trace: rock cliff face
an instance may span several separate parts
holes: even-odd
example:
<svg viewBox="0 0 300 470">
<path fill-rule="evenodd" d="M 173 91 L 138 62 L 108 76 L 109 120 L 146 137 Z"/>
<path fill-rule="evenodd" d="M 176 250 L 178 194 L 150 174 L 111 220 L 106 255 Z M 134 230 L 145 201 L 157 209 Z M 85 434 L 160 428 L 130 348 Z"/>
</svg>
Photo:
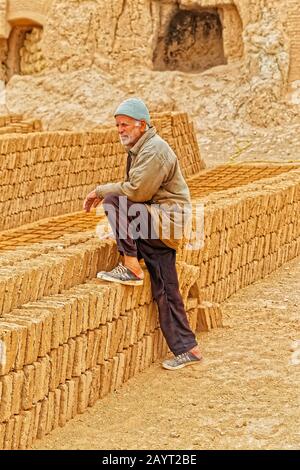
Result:
<svg viewBox="0 0 300 470">
<path fill-rule="evenodd" d="M 292 0 L 71 0 L 36 1 L 44 15 L 32 21 L 33 13 L 25 26 L 33 28 L 14 55 L 20 54 L 19 72 L 11 77 L 6 86 L 6 104 L 8 111 L 33 115 L 43 119 L 44 127 L 50 129 L 87 129 L 110 119 L 113 109 L 122 98 L 136 95 L 142 97 L 153 111 L 160 111 L 166 108 L 187 111 L 195 118 L 199 130 L 216 127 L 237 129 L 242 126 L 270 127 L 295 118 L 296 106 L 286 105 L 285 100 L 289 82 L 299 78 L 294 43 L 297 16 L 296 1 Z M 13 54 L 9 50 L 10 38 L 6 44 L 4 39 L 1 47 L 2 71 L 7 67 L 5 59 Z M 12 36 L 15 28 L 20 27 L 20 21 L 16 17 L 10 24 Z M 10 17 L 14 15 L 11 2 Z"/>
</svg>

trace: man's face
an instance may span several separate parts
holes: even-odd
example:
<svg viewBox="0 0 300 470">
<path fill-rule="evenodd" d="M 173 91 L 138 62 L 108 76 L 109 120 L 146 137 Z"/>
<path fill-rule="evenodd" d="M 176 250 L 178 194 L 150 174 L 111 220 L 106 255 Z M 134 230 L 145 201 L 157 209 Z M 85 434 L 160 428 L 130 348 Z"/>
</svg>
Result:
<svg viewBox="0 0 300 470">
<path fill-rule="evenodd" d="M 125 146 L 130 148 L 134 146 L 135 144 L 140 138 L 144 133 L 146 129 L 146 123 L 143 121 L 138 121 L 130 117 L 122 115 L 118 115 L 115 117 L 116 121 L 116 127 L 117 127 L 121 143 Z"/>
</svg>

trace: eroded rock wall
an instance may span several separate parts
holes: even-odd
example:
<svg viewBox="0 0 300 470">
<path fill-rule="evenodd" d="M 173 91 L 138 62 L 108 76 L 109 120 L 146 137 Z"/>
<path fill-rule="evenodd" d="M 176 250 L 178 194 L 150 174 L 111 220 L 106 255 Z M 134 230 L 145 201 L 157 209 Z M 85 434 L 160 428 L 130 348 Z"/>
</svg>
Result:
<svg viewBox="0 0 300 470">
<path fill-rule="evenodd" d="M 286 27 L 289 10 L 287 0 L 179 0 L 53 0 L 49 8 L 40 45 L 44 68 L 38 77 L 14 75 L 7 86 L 7 107 L 9 111 L 20 113 L 27 112 L 43 119 L 46 129 L 87 129 L 109 119 L 120 100 L 129 96 L 140 96 L 148 103 L 152 112 L 167 109 L 188 111 L 195 120 L 199 131 L 214 127 L 239 129 L 243 126 L 267 126 L 279 125 L 295 118 L 296 110 L 292 107 L 287 108 L 284 102 L 289 77 L 290 61 L 290 42 Z M 172 18 L 181 11 L 198 12 L 214 11 L 222 27 L 222 35 L 224 59 L 222 66 L 212 62 L 213 67 L 202 73 L 190 73 L 198 70 L 178 70 L 184 61 L 190 62 L 185 50 L 186 44 L 175 49 L 181 62 L 171 70 L 155 71 L 155 52 L 160 42 L 167 41 L 166 35 Z M 194 38 L 187 36 L 187 43 Z"/>
</svg>

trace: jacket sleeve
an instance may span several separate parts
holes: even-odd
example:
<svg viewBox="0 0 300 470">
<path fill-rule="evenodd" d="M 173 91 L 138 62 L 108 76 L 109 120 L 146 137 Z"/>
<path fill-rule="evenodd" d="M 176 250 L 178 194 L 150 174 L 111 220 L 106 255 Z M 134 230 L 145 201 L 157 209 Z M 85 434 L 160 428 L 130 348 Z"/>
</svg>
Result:
<svg viewBox="0 0 300 470">
<path fill-rule="evenodd" d="M 114 183 L 110 183 L 98 186 L 96 190 L 97 195 L 102 198 L 109 193 L 114 193 L 127 196 L 132 202 L 145 202 L 151 200 L 152 198 L 157 192 L 168 173 L 168 169 L 166 163 L 165 165 L 163 156 L 156 153 L 151 153 L 144 151 L 138 156 L 138 160 L 130 170 L 129 175 L 129 180 L 124 182 Z"/>
</svg>

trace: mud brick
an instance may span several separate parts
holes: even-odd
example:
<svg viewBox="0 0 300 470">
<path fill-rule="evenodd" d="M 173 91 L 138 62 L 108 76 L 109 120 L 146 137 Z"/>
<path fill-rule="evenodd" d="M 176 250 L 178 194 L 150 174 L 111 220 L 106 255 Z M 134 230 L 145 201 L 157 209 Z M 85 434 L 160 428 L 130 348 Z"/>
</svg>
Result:
<svg viewBox="0 0 300 470">
<path fill-rule="evenodd" d="M 263 268 L 264 260 L 265 259 L 261 258 L 258 263 L 257 272 L 258 270 L 258 279 L 261 279 L 262 277 Z M 282 263 L 284 263 L 284 260 L 282 260 Z"/>
<path fill-rule="evenodd" d="M 93 377 L 91 371 L 88 371 L 84 374 L 82 374 L 79 380 L 78 401 L 78 413 L 82 413 L 87 409 L 88 405 L 90 390 Z"/>
<path fill-rule="evenodd" d="M 28 365 L 24 367 L 24 379 L 22 391 L 22 407 L 25 411 L 31 408 L 34 398 L 34 387 L 35 369 L 33 365 Z"/>
<path fill-rule="evenodd" d="M 233 248 L 232 253 L 232 257 L 231 261 L 232 271 L 234 271 L 239 267 L 242 253 L 242 249 L 241 246 L 236 246 L 238 247 Z M 256 241 L 257 245 L 258 243 L 258 238 Z"/>
<path fill-rule="evenodd" d="M 12 413 L 12 402 L 13 382 L 13 373 L 6 375 L 2 377 L 0 377 L 0 422 L 2 422 L 7 421 L 10 417 Z"/>
<path fill-rule="evenodd" d="M 109 347 L 108 358 L 111 358 L 115 356 L 119 348 L 119 345 L 121 342 L 122 337 L 123 333 L 123 325 L 122 320 L 119 319 L 112 322 L 112 327 L 111 338 Z"/>
<path fill-rule="evenodd" d="M 125 367 L 126 361 L 126 357 L 125 353 L 118 353 L 118 365 L 115 383 L 115 389 L 117 390 L 122 386 L 124 379 Z"/>
<path fill-rule="evenodd" d="M 131 378 L 134 376 L 137 362 L 138 348 L 138 343 L 135 343 L 135 344 L 131 346 L 131 360 L 129 366 L 129 378 Z"/>
<path fill-rule="evenodd" d="M 226 230 L 224 229 L 221 233 L 220 231 L 219 248 L 219 254 L 222 254 L 226 252 L 226 249 L 228 245 L 228 240 L 227 242 L 228 236 L 228 230 Z M 200 259 L 199 261 L 201 261 Z M 200 265 L 200 262 L 199 263 Z"/>
<path fill-rule="evenodd" d="M 126 288 L 126 286 L 120 285 L 121 284 L 113 286 L 115 287 L 115 292 L 114 303 L 112 319 L 118 319 L 122 311 L 122 295 L 124 295 L 124 292 Z"/>
<path fill-rule="evenodd" d="M 21 409 L 21 405 L 22 389 L 24 381 L 24 375 L 23 371 L 19 371 L 17 372 L 13 372 L 12 375 L 13 382 L 12 387 L 12 398 L 11 415 L 20 413 Z"/>
<path fill-rule="evenodd" d="M 117 352 L 122 353 L 125 346 L 124 345 L 126 331 L 127 323 L 127 317 L 122 317 L 117 320 L 121 325 L 121 328 L 120 326 L 118 327 L 122 329 L 121 330 L 121 334 Z"/>
<path fill-rule="evenodd" d="M 76 336 L 80 335 L 82 333 L 87 330 L 88 322 L 88 309 L 89 295 L 82 295 L 75 293 L 72 292 L 72 294 L 68 293 L 68 298 L 74 298 L 76 302 L 77 307 L 76 328 Z"/>
<path fill-rule="evenodd" d="M 111 322 L 114 316 L 115 303 L 116 301 L 117 290 L 116 286 L 112 285 L 109 289 L 109 299 L 107 309 L 107 321 L 110 322 Z"/>
<path fill-rule="evenodd" d="M 139 302 L 139 305 L 149 304 L 150 303 L 152 299 L 152 295 L 150 281 L 150 277 L 149 272 L 145 270 L 144 273 L 144 282 L 142 287 L 142 291 Z"/>
<path fill-rule="evenodd" d="M 134 304 L 133 293 L 134 295 L 134 288 L 133 288 L 130 286 L 128 287 L 127 288 L 126 305 L 125 310 L 127 311 L 131 310 L 131 309 Z"/>
<path fill-rule="evenodd" d="M 126 317 L 126 326 L 124 340 L 124 348 L 128 348 L 131 343 L 130 344 L 130 340 L 132 332 L 132 321 L 133 319 L 132 312 L 127 312 L 127 315 L 123 317 L 125 319 Z"/>
<path fill-rule="evenodd" d="M 112 360 L 108 361 L 104 361 L 104 362 L 101 366 L 101 376 L 100 381 L 101 385 L 100 390 L 100 398 L 102 398 L 109 393 L 111 382 L 111 378 L 113 365 Z"/>
<path fill-rule="evenodd" d="M 217 302 L 223 302 L 221 301 L 225 300 L 225 279 L 222 279 L 216 283 L 215 294 L 215 299 L 213 299 Z"/>
<path fill-rule="evenodd" d="M 193 331 L 195 332 L 196 331 L 197 325 L 198 313 L 197 308 L 193 308 L 195 309 L 190 310 L 187 312 L 188 316 L 189 323 L 192 330 Z"/>
<path fill-rule="evenodd" d="M 241 267 L 240 272 L 241 284 L 240 284 L 243 289 L 246 285 L 246 273 L 247 269 L 246 265 L 245 265 Z"/>
<path fill-rule="evenodd" d="M 100 324 L 102 325 L 106 324 L 109 320 L 110 313 L 109 310 L 110 292 L 110 288 L 102 285 L 101 288 L 102 293 L 103 291 L 103 300 L 102 307 Z"/>
<path fill-rule="evenodd" d="M 47 419 L 48 411 L 48 398 L 46 397 L 41 403 L 41 408 L 40 410 L 36 436 L 37 436 L 38 439 L 42 439 L 46 434 Z"/>
<path fill-rule="evenodd" d="M 286 241 L 287 243 L 291 241 L 292 240 L 293 240 L 294 225 L 295 224 L 291 223 L 289 225 L 288 223 L 287 233 L 287 237 Z"/>
<path fill-rule="evenodd" d="M 113 325 L 111 321 L 106 324 L 107 328 L 107 332 L 105 349 L 104 358 L 106 360 L 111 359 L 110 354 L 110 350 L 111 346 L 112 338 Z"/>
<path fill-rule="evenodd" d="M 46 424 L 46 428 L 45 433 L 48 434 L 53 429 L 55 414 L 54 416 L 55 400 L 55 395 L 54 391 L 50 391 L 48 397 L 48 410 Z"/>
<path fill-rule="evenodd" d="M 39 348 L 38 355 L 42 357 L 51 350 L 51 341 L 53 322 L 53 316 L 51 313 L 41 309 L 39 305 L 27 304 L 21 309 L 15 309 L 12 313 L 15 315 L 21 316 L 21 315 L 25 318 L 34 318 L 33 322 L 36 328 L 37 339 L 40 335 Z M 38 344 L 38 339 L 36 344 Z"/>
<path fill-rule="evenodd" d="M 159 335 L 159 331 L 160 330 L 156 329 L 153 334 L 153 347 L 152 362 L 156 362 L 158 358 L 158 351 Z"/>
<path fill-rule="evenodd" d="M 96 365 L 96 361 L 93 365 L 92 361 L 94 348 L 95 340 L 95 330 L 91 330 L 87 331 L 87 345 L 86 356 L 85 361 L 87 369 L 90 369 Z M 95 360 L 95 355 L 94 358 Z"/>
<path fill-rule="evenodd" d="M 13 434 L 15 422 L 14 418 L 12 418 L 6 423 L 6 427 L 4 441 L 4 447 L 3 445 L 4 450 L 11 450 L 12 446 Z"/>
<path fill-rule="evenodd" d="M 200 274 L 199 285 L 201 289 L 207 285 L 207 278 L 208 268 L 208 264 L 207 262 L 203 262 L 200 266 L 200 270 L 201 276 Z"/>
<path fill-rule="evenodd" d="M 92 329 L 96 328 L 100 325 L 96 323 L 96 314 L 97 296 L 95 292 L 93 292 L 93 288 L 92 285 L 83 285 L 85 286 L 80 286 L 75 290 L 78 291 L 83 291 L 87 292 L 88 296 L 89 297 L 87 302 L 86 303 L 84 312 L 87 316 L 87 320 L 88 321 L 84 320 L 84 326 L 85 330 L 88 329 L 92 330 Z"/>
<path fill-rule="evenodd" d="M 3 375 L 8 373 L 13 367 L 17 365 L 21 368 L 24 364 L 25 351 L 26 345 L 27 330 L 26 327 L 19 326 L 13 323 L 12 324 L 1 321 L 0 324 L 0 374 Z"/>
<path fill-rule="evenodd" d="M 98 269 L 98 257 L 99 255 L 97 250 L 96 250 L 92 247 L 90 251 L 90 258 L 89 265 L 86 267 L 88 268 L 87 273 L 87 279 L 91 279 L 95 277 L 97 273 Z"/>
<path fill-rule="evenodd" d="M 211 320 L 209 312 L 209 308 L 204 305 L 198 307 L 198 316 L 197 331 L 210 331 L 212 327 Z"/>
<path fill-rule="evenodd" d="M 54 398 L 53 401 L 53 414 L 51 422 L 51 430 L 57 428 L 59 425 L 59 414 L 60 408 L 61 390 L 59 389 L 57 389 L 53 392 L 49 392 L 52 393 Z M 49 425 L 50 427 L 50 421 L 51 420 L 47 419 L 47 429 Z"/>
<path fill-rule="evenodd" d="M 61 286 L 61 282 L 63 274 L 63 270 L 64 266 L 61 259 L 58 256 L 54 257 L 48 255 L 47 259 L 47 263 L 49 267 L 48 274 L 45 284 L 44 289 L 44 295 L 47 295 L 56 294 L 58 291 L 59 286 Z"/>
<path fill-rule="evenodd" d="M 29 434 L 27 443 L 28 447 L 36 440 L 37 436 L 38 426 L 41 409 L 42 402 L 37 402 L 32 409 L 24 412 L 22 413 L 32 413 L 32 419 L 31 421 Z"/>
<path fill-rule="evenodd" d="M 66 424 L 67 420 L 68 400 L 69 388 L 68 383 L 66 383 L 59 386 L 60 394 L 59 413 L 58 412 L 59 418 L 59 426 L 62 427 Z"/>
<path fill-rule="evenodd" d="M 88 398 L 88 402 L 87 406 L 92 406 L 95 404 L 99 397 L 100 385 L 100 381 L 101 367 L 100 365 L 95 367 L 91 370 L 92 374 L 92 378 L 89 391 Z"/>
<path fill-rule="evenodd" d="M 89 317 L 88 328 L 91 329 L 98 328 L 100 324 L 101 318 L 104 299 L 103 293 L 99 288 L 98 290 L 96 285 L 88 283 L 86 286 L 80 286 L 80 289 L 86 287 L 89 291 Z"/>
<path fill-rule="evenodd" d="M 125 360 L 124 369 L 123 381 L 124 383 L 128 381 L 129 380 L 130 364 L 131 360 L 132 346 L 131 346 L 126 349 L 124 349 Z"/>
<path fill-rule="evenodd" d="M 26 411 L 22 413 L 22 417 L 21 424 L 20 434 L 18 442 L 18 448 L 22 450 L 24 450 L 30 447 L 31 447 L 33 441 L 32 438 L 32 423 L 34 414 L 32 409 L 31 411 Z"/>
<path fill-rule="evenodd" d="M 215 266 L 216 258 L 213 258 L 208 261 L 208 269 L 207 274 L 206 285 L 211 285 L 212 281 L 213 281 Z"/>
<path fill-rule="evenodd" d="M 6 288 L 6 284 L 4 276 L 3 277 L 0 273 L 0 314 L 4 313 L 3 305 L 4 301 L 5 294 Z"/>
<path fill-rule="evenodd" d="M 42 386 L 41 391 L 42 397 L 46 396 L 49 390 L 50 376 L 51 368 L 50 359 L 49 355 L 46 355 L 46 356 L 38 361 L 41 363 L 41 368 Z"/>
<path fill-rule="evenodd" d="M 215 316 L 215 309 L 213 308 L 211 308 L 209 314 L 210 314 L 211 326 L 213 328 L 217 328 L 217 320 Z"/>
<path fill-rule="evenodd" d="M 220 232 L 213 232 L 215 233 L 211 234 L 209 248 L 208 246 L 209 253 L 209 257 L 219 256 L 218 255 L 220 254 L 220 248 L 221 236 Z"/>
<path fill-rule="evenodd" d="M 16 367 L 21 368 L 25 364 L 30 364 L 36 359 L 37 355 L 35 355 L 35 346 L 38 340 L 35 333 L 35 325 L 30 318 L 24 318 L 12 315 L 5 316 L 6 323 L 16 327 L 18 331 L 18 338 L 20 339 L 18 352 L 20 352 L 19 357 L 15 358 L 17 359 L 15 363 Z M 21 329 L 23 326 L 23 334 L 21 334 Z M 25 342 L 25 347 L 23 346 Z"/>
<path fill-rule="evenodd" d="M 56 337 L 56 342 L 52 345 L 58 347 L 58 345 L 68 341 L 68 339 L 76 336 L 77 324 L 78 304 L 76 296 L 57 295 L 53 297 L 47 297 L 42 300 L 45 300 L 45 306 L 49 312 L 51 312 L 55 319 L 55 330 L 57 333 L 52 335 Z M 59 334 L 57 331 L 59 325 Z"/>
<path fill-rule="evenodd" d="M 147 306 L 142 306 L 144 307 L 140 307 L 137 311 L 138 316 L 138 320 L 137 337 L 138 341 L 142 339 L 143 335 L 145 334 L 147 318 Z"/>
<path fill-rule="evenodd" d="M 152 363 L 153 349 L 153 335 L 146 335 L 144 339 L 145 343 L 144 358 L 144 367 L 146 368 L 150 367 L 151 363 Z"/>
<path fill-rule="evenodd" d="M 76 342 L 75 340 L 71 338 L 68 342 L 68 360 L 66 372 L 66 378 L 70 380 L 72 377 L 72 373 L 74 365 L 75 352 L 76 346 Z"/>
<path fill-rule="evenodd" d="M 112 369 L 110 382 L 109 391 L 110 393 L 116 390 L 117 375 L 118 371 L 120 357 L 117 355 L 112 358 Z"/>
<path fill-rule="evenodd" d="M 106 357 L 107 342 L 108 336 L 108 325 L 102 325 L 99 330 L 99 335 L 97 331 L 97 343 L 99 338 L 99 345 L 98 350 L 99 351 L 95 350 L 95 353 L 97 357 L 97 364 L 103 364 Z"/>
<path fill-rule="evenodd" d="M 135 308 L 140 305 L 140 300 L 142 293 L 142 286 L 133 286 L 132 289 L 131 304 L 131 308 Z"/>
<path fill-rule="evenodd" d="M 134 309 L 131 313 L 132 320 L 131 325 L 130 346 L 138 342 L 138 336 L 139 318 L 139 309 L 135 310 Z"/>
<path fill-rule="evenodd" d="M 32 272 L 25 269 L 20 268 L 20 274 L 15 277 L 14 290 L 12 296 L 11 309 L 12 309 L 21 305 L 30 299 L 30 285 L 33 280 Z"/>
<path fill-rule="evenodd" d="M 134 375 L 136 375 L 142 370 L 143 364 L 143 340 L 139 340 L 137 344 L 137 353 L 135 366 L 134 371 Z"/>
<path fill-rule="evenodd" d="M 64 333 L 64 338 L 72 338 L 76 337 L 77 325 L 78 303 L 76 298 L 75 297 L 71 298 L 65 298 L 61 297 L 61 302 L 63 303 L 64 307 L 65 316 Z"/>
<path fill-rule="evenodd" d="M 44 393 L 46 376 L 46 358 L 43 358 L 38 361 L 34 362 L 33 365 L 35 370 L 34 381 L 34 386 L 33 403 L 35 403 L 41 400 L 45 397 L 46 394 Z M 49 378 L 48 380 L 48 387 L 49 385 Z M 48 388 L 47 386 L 47 390 L 48 392 Z"/>
<path fill-rule="evenodd" d="M 123 288 L 122 297 L 121 308 L 121 312 L 122 310 L 123 314 L 127 314 L 126 306 L 127 304 L 127 299 L 129 292 L 130 294 L 130 288 L 129 290 L 127 286 L 122 286 Z"/>
<path fill-rule="evenodd" d="M 153 302 L 149 305 L 151 305 L 151 313 L 150 317 L 151 321 L 151 328 L 150 330 L 151 332 L 155 330 L 159 325 L 159 317 L 157 304 L 154 302 Z"/>
<path fill-rule="evenodd" d="M 76 387 L 75 380 L 71 379 L 66 382 L 66 383 L 68 387 L 68 397 L 66 415 L 66 421 L 69 421 L 73 416 L 73 411 L 77 403 L 76 391 Z"/>
<path fill-rule="evenodd" d="M 52 317 L 51 347 L 55 349 L 61 344 L 67 341 L 69 337 L 69 324 L 70 320 L 68 315 L 65 314 L 65 310 L 62 304 L 57 302 L 51 298 L 46 297 L 41 302 L 28 304 L 28 308 L 35 306 L 35 307 L 43 310 L 46 312 L 51 312 L 50 314 Z M 67 329 L 68 333 L 65 333 Z"/>
<path fill-rule="evenodd" d="M 4 313 L 8 313 L 12 308 L 12 302 L 17 302 L 15 301 L 17 300 L 13 299 L 13 294 L 15 286 L 17 283 L 20 287 L 21 281 L 21 275 L 16 275 L 8 274 L 8 270 L 7 268 L 1 269 L 3 273 L 7 272 L 8 275 L 5 280 L 5 293 L 3 299 L 2 312 Z"/>
<path fill-rule="evenodd" d="M 72 373 L 72 377 L 76 377 L 80 376 L 83 371 L 84 369 L 85 371 L 85 353 L 86 353 L 84 337 L 80 336 L 75 339 L 75 341 L 76 345 L 75 350 L 74 360 Z"/>
<path fill-rule="evenodd" d="M 21 430 L 23 418 L 21 415 L 17 415 L 12 419 L 14 420 L 13 433 L 12 439 L 11 450 L 18 450 L 19 448 L 21 434 Z"/>
<path fill-rule="evenodd" d="M 76 272 L 77 266 L 76 259 L 73 255 L 72 253 L 62 253 L 61 256 L 62 260 L 64 258 L 62 278 L 61 279 L 61 287 L 62 285 L 64 289 L 69 289 L 74 285 L 73 282 L 74 276 L 74 272 Z"/>
<path fill-rule="evenodd" d="M 163 335 L 161 329 L 157 329 L 158 333 L 157 341 L 158 339 L 157 347 L 157 351 L 158 359 L 160 359 L 162 357 L 163 353 L 162 354 L 163 344 Z"/>
<path fill-rule="evenodd" d="M 58 362 L 58 349 L 54 349 L 56 350 L 52 350 L 49 354 L 50 360 L 50 372 L 49 387 L 50 391 L 53 391 L 58 387 L 59 383 L 57 380 Z"/>
</svg>

